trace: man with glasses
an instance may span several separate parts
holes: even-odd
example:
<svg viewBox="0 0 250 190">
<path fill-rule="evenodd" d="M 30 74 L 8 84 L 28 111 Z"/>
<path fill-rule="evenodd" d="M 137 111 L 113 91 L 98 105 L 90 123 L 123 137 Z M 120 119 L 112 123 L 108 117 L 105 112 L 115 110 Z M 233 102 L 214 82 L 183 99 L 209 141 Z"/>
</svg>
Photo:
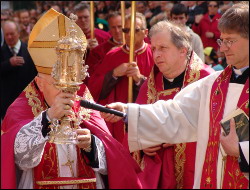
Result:
<svg viewBox="0 0 250 190">
<path fill-rule="evenodd" d="M 127 15 L 125 18 L 125 24 L 122 30 L 125 34 L 125 38 L 126 44 L 123 46 L 110 51 L 106 55 L 100 65 L 90 78 L 88 84 L 88 86 L 95 100 L 99 103 L 104 105 L 113 102 L 118 101 L 126 103 L 128 102 L 128 77 L 133 77 L 133 96 L 134 100 L 136 99 L 139 89 L 145 78 L 149 76 L 151 69 L 154 64 L 150 47 L 150 45 L 144 42 L 144 38 L 148 35 L 148 31 L 146 28 L 146 23 L 144 15 L 140 13 L 136 13 L 134 46 L 135 52 L 135 62 L 129 63 L 130 29 L 130 21 L 131 15 Z M 124 129 L 124 125 L 123 121 L 118 123 L 114 124 L 107 123 L 112 134 L 118 141 L 122 142 L 125 133 Z"/>
<path fill-rule="evenodd" d="M 228 66 L 224 71 L 219 71 L 189 85 L 176 95 L 173 100 L 163 101 L 159 101 L 151 105 L 143 105 L 115 103 L 107 106 L 128 113 L 128 138 L 130 151 L 134 151 L 165 143 L 176 143 L 197 141 L 197 147 L 195 165 L 195 179 L 193 188 L 197 189 L 220 188 L 225 189 L 240 188 L 244 189 L 249 188 L 249 140 L 245 141 L 240 142 L 236 132 L 235 122 L 234 119 L 230 119 L 230 131 L 228 135 L 224 133 L 220 123 L 222 119 L 233 114 L 238 108 L 249 117 L 249 6 L 248 2 L 242 2 L 235 5 L 224 13 L 221 18 L 218 26 L 221 34 L 219 43 L 221 52 L 225 54 Z M 110 114 L 103 114 L 104 118 L 109 121 L 117 121 L 121 118 Z M 249 126 L 249 120 L 244 124 Z M 249 139 L 249 134 L 246 135 Z"/>
<path fill-rule="evenodd" d="M 220 31 L 218 29 L 218 20 L 220 19 L 221 15 L 218 13 L 219 5 L 217 1 L 209 1 L 208 6 L 208 13 L 203 16 L 197 15 L 195 18 L 195 22 L 192 27 L 193 31 L 199 35 L 200 36 L 203 43 L 204 48 L 209 47 L 213 47 L 216 51 L 218 50 L 218 46 L 216 42 L 220 35 Z"/>
</svg>

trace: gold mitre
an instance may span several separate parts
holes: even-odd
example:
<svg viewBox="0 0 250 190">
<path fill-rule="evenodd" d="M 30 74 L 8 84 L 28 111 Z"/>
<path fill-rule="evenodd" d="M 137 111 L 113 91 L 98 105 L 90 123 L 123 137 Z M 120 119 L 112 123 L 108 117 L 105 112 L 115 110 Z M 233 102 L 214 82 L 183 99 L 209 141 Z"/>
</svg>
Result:
<svg viewBox="0 0 250 190">
<path fill-rule="evenodd" d="M 78 25 L 74 22 L 73 22 L 67 17 L 51 8 L 39 19 L 33 28 L 29 38 L 28 45 L 28 50 L 36 66 L 37 71 L 41 73 L 47 74 L 51 74 L 53 65 L 57 62 L 57 56 L 55 48 L 59 39 L 66 35 L 67 32 L 72 24 L 76 30 L 76 37 L 83 39 L 84 42 L 86 42 L 86 38 L 84 34 Z"/>
</svg>

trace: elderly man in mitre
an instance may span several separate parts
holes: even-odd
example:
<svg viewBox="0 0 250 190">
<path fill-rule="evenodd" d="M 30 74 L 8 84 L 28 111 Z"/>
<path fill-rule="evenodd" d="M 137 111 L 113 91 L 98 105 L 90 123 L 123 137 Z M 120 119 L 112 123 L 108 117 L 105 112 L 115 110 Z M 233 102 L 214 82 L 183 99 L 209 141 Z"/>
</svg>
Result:
<svg viewBox="0 0 250 190">
<path fill-rule="evenodd" d="M 137 174 L 140 170 L 122 145 L 112 138 L 105 123 L 98 112 L 82 108 L 79 103 L 79 99 L 93 100 L 86 86 L 84 86 L 83 97 L 79 98 L 75 93 L 70 93 L 62 91 L 55 87 L 55 79 L 51 76 L 52 68 L 58 58 L 55 50 L 58 40 L 68 34 L 68 30 L 73 25 L 77 32 L 76 36 L 82 39 L 86 39 L 80 28 L 66 17 L 52 9 L 51 9 L 43 15 L 34 27 L 30 36 L 28 45 L 29 51 L 38 71 L 38 75 L 35 78 L 18 97 L 8 110 L 2 126 L 1 145 L 1 151 L 2 155 L 1 160 L 1 188 L 21 188 L 30 189 L 35 188 L 40 189 L 49 188 L 53 189 L 62 188 L 70 188 L 74 189 L 79 188 L 140 188 L 141 184 Z M 77 144 L 58 144 L 49 141 L 51 126 L 63 116 L 81 118 L 79 126 L 77 130 Z M 108 175 L 108 178 L 102 177 Z M 77 122 L 73 120 L 72 123 Z M 122 177 L 119 176 L 123 173 Z"/>
</svg>

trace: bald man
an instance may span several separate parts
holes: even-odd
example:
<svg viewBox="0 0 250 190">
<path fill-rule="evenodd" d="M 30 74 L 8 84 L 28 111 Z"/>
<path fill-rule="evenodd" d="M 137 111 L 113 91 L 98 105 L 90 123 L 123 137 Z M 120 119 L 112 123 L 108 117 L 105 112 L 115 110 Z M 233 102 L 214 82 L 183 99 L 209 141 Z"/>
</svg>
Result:
<svg viewBox="0 0 250 190">
<path fill-rule="evenodd" d="M 19 32 L 18 27 L 15 22 L 10 21 L 6 21 L 3 25 L 3 31 L 6 44 L 1 47 L 1 67 L 0 71 L 1 75 L 1 94 L 0 98 L 1 104 L 0 102 L 1 112 L 1 119 L 3 119 L 6 111 L 9 106 L 18 96 L 22 91 L 31 81 L 35 77 L 37 73 L 36 69 L 32 60 L 27 50 L 27 45 L 19 39 L 20 35 Z"/>
</svg>

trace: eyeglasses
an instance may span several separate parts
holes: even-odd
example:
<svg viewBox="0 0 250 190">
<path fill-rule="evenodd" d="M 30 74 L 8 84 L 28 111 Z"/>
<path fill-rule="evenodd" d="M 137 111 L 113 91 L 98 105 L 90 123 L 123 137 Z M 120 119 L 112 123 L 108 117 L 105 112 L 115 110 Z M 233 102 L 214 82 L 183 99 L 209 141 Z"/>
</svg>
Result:
<svg viewBox="0 0 250 190">
<path fill-rule="evenodd" d="M 130 28 L 122 28 L 122 32 L 125 33 L 129 33 L 130 32 Z M 135 31 L 137 33 L 142 30 L 146 30 L 142 28 L 136 28 Z"/>
<path fill-rule="evenodd" d="M 231 47 L 233 43 L 237 42 L 237 40 L 225 40 L 217 39 L 217 44 L 221 47 L 223 43 L 226 47 L 230 48 Z"/>
</svg>

